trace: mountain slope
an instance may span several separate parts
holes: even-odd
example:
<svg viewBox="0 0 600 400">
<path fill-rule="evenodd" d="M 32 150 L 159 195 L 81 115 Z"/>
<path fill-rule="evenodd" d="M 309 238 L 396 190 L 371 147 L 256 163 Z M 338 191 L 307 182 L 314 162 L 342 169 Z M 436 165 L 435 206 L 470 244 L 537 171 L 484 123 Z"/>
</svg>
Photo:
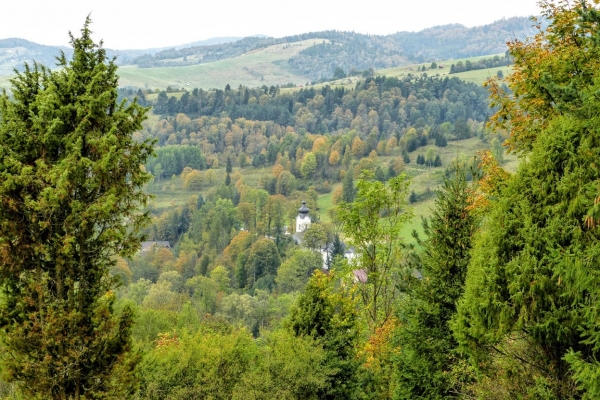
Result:
<svg viewBox="0 0 600 400">
<path fill-rule="evenodd" d="M 288 60 L 290 68 L 298 74 L 309 77 L 312 81 L 332 77 L 337 67 L 347 73 L 353 70 L 361 71 L 371 67 L 377 69 L 394 67 L 411 63 L 503 53 L 506 49 L 506 41 L 516 38 L 522 39 L 535 33 L 531 20 L 524 17 L 515 17 L 497 21 L 491 24 L 470 28 L 457 24 L 433 27 L 419 32 L 401 32 L 385 36 L 333 31 L 315 32 L 280 38 L 245 38 L 236 42 L 207 46 L 195 46 L 178 49 L 170 49 L 153 54 L 146 54 L 133 60 L 134 64 L 146 68 L 191 65 L 212 62 L 238 56 L 245 53 L 277 44 L 289 44 L 304 40 L 321 38 L 327 40 L 300 52 Z"/>
</svg>

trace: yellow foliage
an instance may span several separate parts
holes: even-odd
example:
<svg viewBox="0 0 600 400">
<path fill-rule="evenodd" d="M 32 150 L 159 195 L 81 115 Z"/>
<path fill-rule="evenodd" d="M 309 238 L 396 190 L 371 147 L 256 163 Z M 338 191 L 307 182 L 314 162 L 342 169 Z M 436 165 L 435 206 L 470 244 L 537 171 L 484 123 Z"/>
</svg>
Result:
<svg viewBox="0 0 600 400">
<path fill-rule="evenodd" d="M 336 165 L 340 162 L 341 158 L 339 152 L 335 150 L 332 150 L 329 157 L 329 164 L 332 165 Z"/>
</svg>

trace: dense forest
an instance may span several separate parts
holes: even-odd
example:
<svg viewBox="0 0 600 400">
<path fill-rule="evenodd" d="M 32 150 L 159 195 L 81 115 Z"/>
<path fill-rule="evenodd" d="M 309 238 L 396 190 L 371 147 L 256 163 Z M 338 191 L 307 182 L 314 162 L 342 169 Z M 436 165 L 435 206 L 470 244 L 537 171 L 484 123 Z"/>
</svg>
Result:
<svg viewBox="0 0 600 400">
<path fill-rule="evenodd" d="M 443 148 L 449 140 L 465 139 L 476 135 L 484 139 L 483 124 L 491 114 L 485 89 L 455 78 L 436 78 L 412 75 L 402 79 L 379 76 L 361 81 L 354 90 L 326 87 L 319 90 L 309 88 L 283 94 L 278 87 L 245 88 L 205 91 L 201 89 L 180 93 L 179 98 L 166 91 L 160 91 L 153 101 L 153 112 L 161 116 L 155 124 L 145 124 L 139 139 L 156 139 L 157 146 L 191 146 L 201 152 L 202 161 L 192 167 L 222 165 L 229 159 L 236 166 L 252 165 L 258 167 L 273 165 L 278 161 L 296 177 L 301 178 L 302 161 L 305 155 L 316 156 L 316 174 L 309 174 L 313 179 L 319 177 L 335 182 L 340 179 L 340 166 L 345 158 L 359 160 L 370 155 L 388 156 L 400 151 L 404 156 L 404 162 L 411 162 L 407 154 L 431 142 Z M 180 174 L 187 162 L 165 163 L 163 150 L 159 148 L 157 161 L 148 163 L 149 171 L 155 173 L 156 163 L 161 164 L 159 178 Z M 142 90 L 121 89 L 121 97 L 137 97 L 142 104 L 147 104 L 148 93 Z"/>
<path fill-rule="evenodd" d="M 182 91 L 117 88 L 117 68 L 91 40 L 88 20 L 74 46 L 73 60 L 62 59 L 62 71 L 28 70 L 16 79 L 12 97 L 0 96 L 0 346 L 2 350 L 0 389 L 1 398 L 268 399 L 593 399 L 599 397 L 598 272 L 600 146 L 598 86 L 600 11 L 587 1 L 545 4 L 542 9 L 549 23 L 528 39 L 508 44 L 514 74 L 488 82 L 488 91 L 457 79 L 412 75 L 404 78 L 366 77 L 351 90 L 331 87 L 294 89 L 272 87 Z M 416 182 L 424 177 L 441 185 L 429 193 L 431 210 L 411 236 L 417 202 L 427 196 L 414 193 Z M 446 147 L 468 145 L 481 150 L 475 157 L 441 154 Z M 520 159 L 518 165 L 507 171 L 502 143 Z"/>
</svg>

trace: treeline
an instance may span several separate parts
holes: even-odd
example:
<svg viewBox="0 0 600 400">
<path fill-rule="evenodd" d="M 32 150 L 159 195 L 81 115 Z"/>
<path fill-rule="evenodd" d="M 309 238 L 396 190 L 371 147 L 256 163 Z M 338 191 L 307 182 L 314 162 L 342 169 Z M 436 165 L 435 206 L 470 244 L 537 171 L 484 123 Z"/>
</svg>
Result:
<svg viewBox="0 0 600 400">
<path fill-rule="evenodd" d="M 516 39 L 522 40 L 538 33 L 530 17 L 512 17 L 496 21 L 491 24 L 469 28 L 459 24 L 444 25 L 430 28 L 415 33 L 409 32 L 400 32 L 392 35 L 402 49 L 405 56 L 415 62 L 425 62 L 433 60 L 438 60 L 462 58 L 485 55 L 502 53 L 506 51 L 506 42 Z M 540 20 L 541 26 L 547 26 L 547 21 L 542 16 Z"/>
<path fill-rule="evenodd" d="M 472 62 L 467 59 L 464 63 L 460 61 L 455 64 L 452 64 L 450 68 L 450 74 L 457 73 L 474 70 L 501 67 L 510 65 L 512 62 L 511 58 L 507 52 L 503 57 L 495 56 L 492 58 L 488 58 Z"/>
<path fill-rule="evenodd" d="M 359 81 L 354 91 L 326 86 L 321 89 L 308 88 L 284 93 L 277 87 L 248 88 L 242 87 L 235 89 L 226 86 L 225 90 L 207 91 L 199 89 L 183 93 L 179 99 L 165 91 L 160 92 L 154 104 L 153 110 L 156 114 L 173 117 L 182 112 L 192 119 L 203 116 L 220 116 L 224 111 L 232 119 L 244 118 L 250 120 L 271 121 L 298 129 L 304 128 L 309 133 L 326 133 L 350 126 L 357 116 L 363 122 L 369 121 L 369 111 L 377 112 L 376 126 L 381 133 L 393 129 L 389 124 L 394 123 L 396 128 L 405 128 L 409 126 L 436 125 L 446 122 L 455 123 L 458 119 L 483 121 L 490 115 L 486 90 L 477 85 L 456 79 L 410 75 L 403 78 L 379 76 Z M 137 96 L 145 96 L 144 91 L 138 91 Z"/>
</svg>

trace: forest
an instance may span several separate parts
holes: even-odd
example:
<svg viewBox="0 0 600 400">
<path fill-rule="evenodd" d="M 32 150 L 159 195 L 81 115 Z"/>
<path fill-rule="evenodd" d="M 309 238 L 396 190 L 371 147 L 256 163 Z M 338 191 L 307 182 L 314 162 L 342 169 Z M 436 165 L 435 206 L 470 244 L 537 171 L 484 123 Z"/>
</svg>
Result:
<svg viewBox="0 0 600 400">
<path fill-rule="evenodd" d="M 598 90 L 600 11 L 589 2 L 544 3 L 544 22 L 533 36 L 508 43 L 513 73 L 505 78 L 494 77 L 482 88 L 454 77 L 434 77 L 421 73 L 399 78 L 367 76 L 351 89 L 326 85 L 321 88 L 244 87 L 209 90 L 118 88 L 118 67 L 92 39 L 89 18 L 73 44 L 73 56 L 59 58 L 60 70 L 54 72 L 34 64 L 12 80 L 12 93 L 0 95 L 0 396 L 4 399 L 444 399 L 592 399 L 600 397 L 598 311 L 600 296 L 596 259 L 600 233 L 600 135 Z M 416 209 L 425 201 L 431 208 L 419 224 L 414 224 Z"/>
</svg>

